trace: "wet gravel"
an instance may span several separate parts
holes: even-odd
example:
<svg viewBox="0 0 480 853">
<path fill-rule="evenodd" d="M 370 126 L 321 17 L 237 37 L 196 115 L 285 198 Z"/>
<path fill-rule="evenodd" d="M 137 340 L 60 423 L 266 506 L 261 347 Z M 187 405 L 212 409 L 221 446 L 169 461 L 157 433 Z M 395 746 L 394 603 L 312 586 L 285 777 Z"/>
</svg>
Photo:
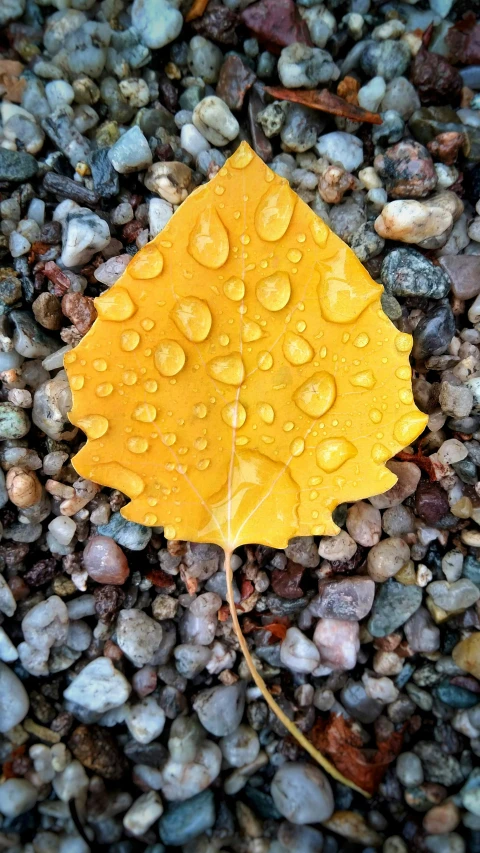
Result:
<svg viewBox="0 0 480 853">
<path fill-rule="evenodd" d="M 467 3 L 441 0 L 383 4 L 369 0 L 258 0 L 194 0 L 56 0 L 4 0 L 0 5 L 0 680 L 0 849 L 18 853 L 138 853 L 181 849 L 186 853 L 373 853 L 480 853 L 480 485 L 480 28 Z M 116 281 L 134 254 L 159 232 L 196 186 L 212 178 L 243 138 L 347 242 L 384 290 L 383 308 L 400 331 L 413 334 L 413 393 L 430 422 L 420 440 L 388 463 L 399 482 L 386 494 L 335 509 L 339 536 L 293 539 L 284 552 L 252 544 L 233 555 L 240 619 L 257 667 L 284 712 L 340 770 L 373 794 L 369 801 L 321 772 L 270 711 L 247 671 L 229 620 L 222 552 L 218 547 L 164 539 L 162 528 L 147 528 L 121 518 L 126 496 L 78 477 L 69 461 L 85 438 L 67 420 L 71 399 L 62 357 L 85 336 L 97 316 L 92 300 Z M 337 95 L 336 115 L 287 100 L 290 89 L 327 101 L 323 89 Z M 357 123 L 358 107 L 381 116 L 377 123 Z M 264 87 L 281 86 L 276 99 Z"/>
</svg>

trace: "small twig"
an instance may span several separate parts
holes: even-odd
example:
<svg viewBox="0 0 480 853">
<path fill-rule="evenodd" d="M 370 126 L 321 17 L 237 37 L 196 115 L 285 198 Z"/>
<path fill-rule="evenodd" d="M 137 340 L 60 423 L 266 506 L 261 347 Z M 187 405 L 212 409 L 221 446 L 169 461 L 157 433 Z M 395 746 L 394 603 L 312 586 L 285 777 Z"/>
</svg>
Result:
<svg viewBox="0 0 480 853">
<path fill-rule="evenodd" d="M 91 843 L 80 820 L 76 806 L 75 798 L 71 798 L 68 803 L 71 817 L 79 834 L 84 841 L 87 845 L 90 851 L 91 849 Z"/>
</svg>

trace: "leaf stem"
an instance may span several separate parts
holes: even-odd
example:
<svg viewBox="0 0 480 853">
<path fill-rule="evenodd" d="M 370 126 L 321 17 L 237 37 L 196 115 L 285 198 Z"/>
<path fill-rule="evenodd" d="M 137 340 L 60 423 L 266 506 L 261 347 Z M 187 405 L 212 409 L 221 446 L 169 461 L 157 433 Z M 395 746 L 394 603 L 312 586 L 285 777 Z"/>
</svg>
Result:
<svg viewBox="0 0 480 853">
<path fill-rule="evenodd" d="M 330 775 L 335 779 L 366 797 L 371 798 L 369 794 L 343 775 L 324 757 L 292 722 L 275 701 L 257 670 L 254 663 L 240 625 L 234 600 L 233 583 L 233 573 L 231 565 L 232 550 L 225 549 L 225 566 L 227 597 L 235 633 L 253 680 L 261 692 L 265 700 L 277 717 L 289 732 L 312 758 Z"/>
</svg>

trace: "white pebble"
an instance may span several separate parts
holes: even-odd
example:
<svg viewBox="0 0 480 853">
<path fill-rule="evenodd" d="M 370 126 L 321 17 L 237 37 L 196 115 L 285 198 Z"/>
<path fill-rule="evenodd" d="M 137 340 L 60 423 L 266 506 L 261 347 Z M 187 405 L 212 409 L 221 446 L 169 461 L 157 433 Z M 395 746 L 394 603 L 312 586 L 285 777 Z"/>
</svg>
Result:
<svg viewBox="0 0 480 853">
<path fill-rule="evenodd" d="M 45 93 L 50 107 L 52 111 L 67 104 L 68 105 L 72 103 L 75 97 L 75 93 L 73 88 L 66 80 L 53 80 L 45 85 Z"/>
<path fill-rule="evenodd" d="M 280 661 L 287 667 L 295 672 L 310 673 L 316 669 L 320 662 L 320 655 L 318 650 L 314 643 L 310 640 L 296 627 L 292 627 L 287 630 L 285 638 L 281 644 L 280 651 Z"/>
<path fill-rule="evenodd" d="M 16 231 L 12 231 L 9 238 L 9 251 L 13 258 L 20 257 L 28 253 L 31 247 L 30 241 Z"/>
<path fill-rule="evenodd" d="M 286 762 L 276 773 L 271 784 L 271 793 L 275 804 L 281 815 L 294 824 L 300 824 L 319 823 L 330 818 L 334 810 L 334 800 L 330 784 L 325 774 L 317 767 L 310 763 Z"/>
<path fill-rule="evenodd" d="M 0 732 L 4 733 L 20 723 L 25 717 L 29 708 L 29 699 L 26 691 L 22 683 L 15 673 L 7 666 L 3 663 L 0 663 Z M 0 786 L 1 792 L 4 786 Z"/>
<path fill-rule="evenodd" d="M 67 803 L 70 799 L 79 797 L 86 792 L 89 784 L 89 779 L 82 764 L 78 760 L 74 760 L 66 766 L 64 770 L 56 775 L 53 781 L 53 788 L 58 798 L 63 802 Z"/>
<path fill-rule="evenodd" d="M 148 744 L 160 735 L 164 728 L 166 716 L 163 710 L 158 704 L 153 696 L 148 696 L 135 705 L 128 707 L 125 719 L 126 724 L 133 738 L 138 742 L 144 744 Z"/>
<path fill-rule="evenodd" d="M 49 523 L 48 527 L 58 541 L 62 544 L 69 544 L 75 535 L 76 529 L 76 523 L 72 518 L 64 516 L 58 516 Z"/>
<path fill-rule="evenodd" d="M 30 810 L 35 804 L 37 800 L 37 789 L 30 782 L 25 779 L 17 778 L 11 778 L 5 780 L 0 786 L 0 813 L 8 818 L 15 818 Z"/>
<path fill-rule="evenodd" d="M 125 703 L 131 691 L 131 687 L 124 675 L 114 668 L 112 661 L 105 657 L 100 657 L 87 664 L 84 668 L 73 680 L 64 692 L 65 699 L 81 706 L 93 712 L 102 713 Z"/>
<path fill-rule="evenodd" d="M 173 205 L 161 198 L 150 198 L 148 209 L 150 237 L 153 239 L 155 237 L 160 233 L 173 215 Z"/>
<path fill-rule="evenodd" d="M 462 442 L 457 439 L 452 438 L 445 441 L 439 449 L 438 454 L 440 461 L 446 464 L 453 464 L 463 460 L 468 456 L 468 449 Z"/>
<path fill-rule="evenodd" d="M 187 123 L 181 129 L 181 144 L 182 148 L 196 158 L 201 151 L 205 151 L 210 149 L 210 145 L 206 138 L 201 134 L 193 124 Z"/>
<path fill-rule="evenodd" d="M 18 659 L 18 653 L 15 646 L 10 639 L 4 629 L 0 625 L 0 659 L 6 663 L 14 661 Z"/>
<path fill-rule="evenodd" d="M 140 836 L 147 832 L 154 823 L 163 813 L 163 805 L 160 797 L 155 791 L 151 791 L 141 795 L 133 804 L 123 817 L 123 824 L 126 829 L 135 836 Z"/>
</svg>

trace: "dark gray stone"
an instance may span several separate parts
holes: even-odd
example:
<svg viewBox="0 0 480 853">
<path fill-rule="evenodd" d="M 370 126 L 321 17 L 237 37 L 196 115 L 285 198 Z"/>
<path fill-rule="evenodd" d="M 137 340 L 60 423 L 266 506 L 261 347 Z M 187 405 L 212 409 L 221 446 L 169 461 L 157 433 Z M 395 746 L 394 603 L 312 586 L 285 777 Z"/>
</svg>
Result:
<svg viewBox="0 0 480 853">
<path fill-rule="evenodd" d="M 450 280 L 440 266 L 435 266 L 419 252 L 408 248 L 397 248 L 388 254 L 382 264 L 381 276 L 386 292 L 392 295 L 404 297 L 415 296 L 427 297 L 431 299 L 439 299 L 445 297 L 450 290 Z"/>
</svg>

